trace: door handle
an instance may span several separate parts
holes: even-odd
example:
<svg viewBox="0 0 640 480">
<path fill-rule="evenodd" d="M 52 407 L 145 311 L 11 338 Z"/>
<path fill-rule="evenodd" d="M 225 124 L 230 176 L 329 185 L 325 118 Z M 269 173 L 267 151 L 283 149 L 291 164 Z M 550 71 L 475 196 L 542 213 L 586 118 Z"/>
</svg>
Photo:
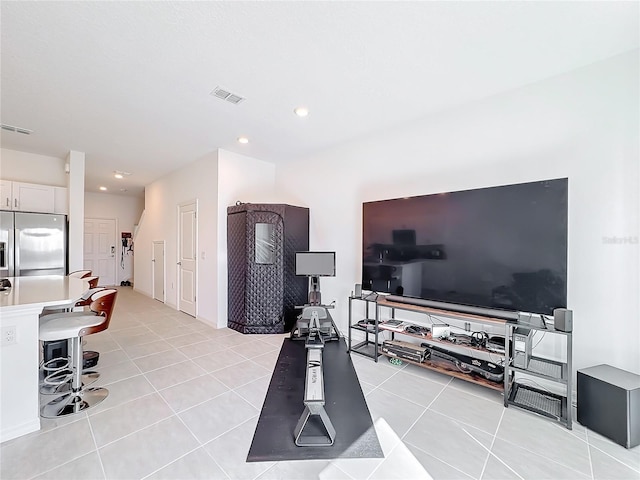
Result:
<svg viewBox="0 0 640 480">
<path fill-rule="evenodd" d="M 181 262 L 177 262 L 177 265 L 181 265 L 182 263 Z"/>
<path fill-rule="evenodd" d="M 17 208 L 18 206 L 18 201 L 16 197 L 14 200 L 14 207 Z"/>
</svg>

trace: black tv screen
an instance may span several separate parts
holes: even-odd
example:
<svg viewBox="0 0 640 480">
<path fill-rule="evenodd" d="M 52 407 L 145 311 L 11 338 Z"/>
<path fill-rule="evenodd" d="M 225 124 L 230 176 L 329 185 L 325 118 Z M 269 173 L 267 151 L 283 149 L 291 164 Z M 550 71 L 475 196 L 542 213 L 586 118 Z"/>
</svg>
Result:
<svg viewBox="0 0 640 480">
<path fill-rule="evenodd" d="M 362 279 L 364 289 L 378 292 L 475 307 L 552 315 L 554 308 L 567 308 L 567 244 L 568 180 L 563 178 L 550 180 L 363 203 L 363 256 Z"/>
</svg>

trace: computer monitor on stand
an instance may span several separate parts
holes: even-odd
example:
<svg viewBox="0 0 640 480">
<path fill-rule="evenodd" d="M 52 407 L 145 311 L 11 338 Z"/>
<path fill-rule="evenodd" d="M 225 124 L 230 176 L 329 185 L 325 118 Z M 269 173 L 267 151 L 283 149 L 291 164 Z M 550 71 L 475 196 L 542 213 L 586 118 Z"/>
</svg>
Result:
<svg viewBox="0 0 640 480">
<path fill-rule="evenodd" d="M 335 276 L 335 252 L 296 252 L 295 257 L 295 267 L 297 276 L 306 276 L 310 278 L 309 285 L 308 304 L 317 306 L 322 305 L 319 280 L 319 277 L 326 276 Z"/>
</svg>

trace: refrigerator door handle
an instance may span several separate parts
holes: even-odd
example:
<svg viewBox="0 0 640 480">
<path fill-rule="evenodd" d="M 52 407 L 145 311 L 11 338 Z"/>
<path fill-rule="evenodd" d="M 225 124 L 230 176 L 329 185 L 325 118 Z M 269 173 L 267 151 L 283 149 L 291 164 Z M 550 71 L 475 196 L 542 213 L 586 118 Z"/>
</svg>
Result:
<svg viewBox="0 0 640 480">
<path fill-rule="evenodd" d="M 19 248 L 15 248 L 14 259 L 14 276 L 20 276 L 20 250 Z M 14 239 L 19 239 L 20 235 L 20 229 L 16 228 L 14 231 Z M 13 241 L 16 242 L 16 240 Z"/>
<path fill-rule="evenodd" d="M 4 268 L 3 269 L 7 267 L 7 261 L 6 263 L 7 257 L 7 243 L 5 242 L 0 242 L 0 268 Z"/>
</svg>

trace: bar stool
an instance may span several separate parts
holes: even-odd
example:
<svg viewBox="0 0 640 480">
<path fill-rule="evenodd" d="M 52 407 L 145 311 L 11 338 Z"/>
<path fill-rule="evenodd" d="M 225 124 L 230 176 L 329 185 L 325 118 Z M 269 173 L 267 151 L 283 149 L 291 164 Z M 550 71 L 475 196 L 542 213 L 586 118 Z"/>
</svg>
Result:
<svg viewBox="0 0 640 480">
<path fill-rule="evenodd" d="M 68 274 L 69 277 L 80 278 L 84 278 L 93 274 L 91 270 L 78 270 Z"/>
<path fill-rule="evenodd" d="M 50 341 L 71 339 L 73 347 L 72 369 L 73 375 L 70 392 L 58 397 L 41 408 L 41 417 L 52 418 L 78 413 L 102 402 L 108 395 L 108 389 L 101 387 L 86 387 L 82 381 L 82 368 L 83 360 L 82 337 L 103 331 L 107 329 L 111 318 L 117 294 L 116 289 L 102 289 L 91 296 L 88 312 L 71 312 L 48 315 L 40 324 L 40 341 Z"/>
<path fill-rule="evenodd" d="M 54 342 L 43 342 L 43 349 L 47 352 L 47 345 L 59 345 L 63 342 L 66 342 L 66 353 L 60 345 L 58 348 L 64 356 L 59 356 L 43 361 L 41 368 L 44 372 L 44 377 L 40 387 L 40 394 L 50 395 L 66 393 L 70 391 L 73 377 L 73 372 L 70 368 L 73 356 L 73 343 L 70 339 Z M 86 307 L 90 305 L 94 294 L 105 289 L 102 287 L 90 288 L 77 300 L 68 304 L 49 308 L 45 306 L 39 318 L 40 324 L 44 323 L 58 314 L 72 312 L 74 308 L 81 307 Z M 100 377 L 97 372 L 88 371 L 82 373 L 82 382 L 86 386 L 96 381 Z"/>
</svg>

